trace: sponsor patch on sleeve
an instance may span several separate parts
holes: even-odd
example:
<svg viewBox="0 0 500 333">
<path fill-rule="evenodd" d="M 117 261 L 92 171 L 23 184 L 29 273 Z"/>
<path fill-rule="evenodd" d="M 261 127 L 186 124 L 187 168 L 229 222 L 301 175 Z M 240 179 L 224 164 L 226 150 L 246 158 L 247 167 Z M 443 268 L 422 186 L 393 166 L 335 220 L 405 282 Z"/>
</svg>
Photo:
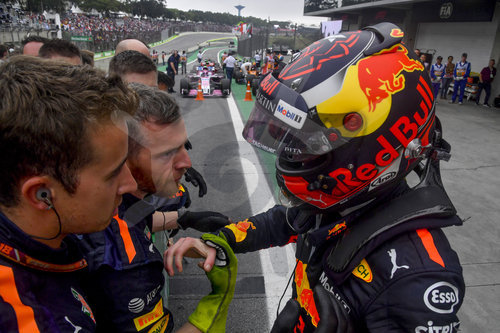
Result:
<svg viewBox="0 0 500 333">
<path fill-rule="evenodd" d="M 164 333 L 167 327 L 168 327 L 168 323 L 170 318 L 170 314 L 168 314 L 165 316 L 159 321 L 154 325 L 151 328 L 148 332 L 149 333 Z"/>
<path fill-rule="evenodd" d="M 274 112 L 274 116 L 289 125 L 295 128 L 300 129 L 302 128 L 305 122 L 307 115 L 307 113 L 294 107 L 294 106 L 290 105 L 282 100 L 281 99 L 278 103 Z"/>
<path fill-rule="evenodd" d="M 155 322 L 164 315 L 163 308 L 162 299 L 160 299 L 160 300 L 155 306 L 152 311 L 141 316 L 133 319 L 137 331 L 139 331 L 149 326 Z"/>
<path fill-rule="evenodd" d="M 455 312 L 454 308 L 460 301 L 458 288 L 453 285 L 449 283 L 444 281 L 439 282 L 435 283 L 427 288 L 424 294 L 423 300 L 425 304 L 428 308 L 434 312 L 441 314 L 449 314 Z"/>
<path fill-rule="evenodd" d="M 365 259 L 363 259 L 359 265 L 353 270 L 352 274 L 357 277 L 368 283 L 370 283 L 371 282 L 373 277 L 372 274 L 370 267 Z"/>
</svg>

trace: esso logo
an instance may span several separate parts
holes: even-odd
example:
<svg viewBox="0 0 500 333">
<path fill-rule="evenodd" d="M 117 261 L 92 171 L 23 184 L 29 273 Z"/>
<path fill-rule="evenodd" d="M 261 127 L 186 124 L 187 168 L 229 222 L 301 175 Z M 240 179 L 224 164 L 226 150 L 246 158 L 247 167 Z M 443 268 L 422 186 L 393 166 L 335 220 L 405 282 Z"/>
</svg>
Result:
<svg viewBox="0 0 500 333">
<path fill-rule="evenodd" d="M 453 285 L 447 282 L 442 281 L 434 284 L 427 288 L 427 290 L 425 291 L 423 299 L 426 306 L 431 310 L 437 313 L 444 314 L 448 314 L 453 312 L 454 306 L 459 303 L 459 293 L 457 288 Z"/>
</svg>

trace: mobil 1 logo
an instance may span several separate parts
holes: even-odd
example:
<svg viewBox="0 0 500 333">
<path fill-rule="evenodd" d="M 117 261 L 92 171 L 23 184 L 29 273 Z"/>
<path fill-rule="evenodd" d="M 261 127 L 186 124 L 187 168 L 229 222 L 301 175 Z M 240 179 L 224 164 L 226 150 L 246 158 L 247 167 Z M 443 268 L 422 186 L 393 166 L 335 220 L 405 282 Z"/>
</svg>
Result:
<svg viewBox="0 0 500 333">
<path fill-rule="evenodd" d="M 453 285 L 447 282 L 442 281 L 433 284 L 427 288 L 424 294 L 423 299 L 426 306 L 431 310 L 437 313 L 442 314 L 446 314 L 453 313 L 455 307 L 459 302 L 459 292 L 457 288 Z"/>
</svg>

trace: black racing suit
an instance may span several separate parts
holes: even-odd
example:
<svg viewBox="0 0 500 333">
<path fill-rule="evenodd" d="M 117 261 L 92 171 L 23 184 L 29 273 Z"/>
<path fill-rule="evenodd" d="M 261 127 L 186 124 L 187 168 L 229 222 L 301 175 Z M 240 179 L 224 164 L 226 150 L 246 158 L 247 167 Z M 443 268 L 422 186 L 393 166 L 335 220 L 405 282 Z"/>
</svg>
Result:
<svg viewBox="0 0 500 333">
<path fill-rule="evenodd" d="M 386 213 L 400 204 L 393 200 L 380 205 L 385 208 L 374 207 L 357 217 L 353 223 L 349 219 L 323 215 L 312 215 L 307 222 L 312 226 L 299 235 L 293 230 L 293 221 L 301 215 L 298 209 L 287 209 L 281 206 L 276 206 L 268 211 L 222 229 L 235 253 L 247 252 L 296 242 L 296 264 L 294 276 L 293 297 L 300 306 L 298 319 L 295 323 L 294 332 L 314 332 L 321 319 L 318 313 L 326 313 L 330 316 L 336 313 L 318 309 L 314 299 L 315 287 L 323 288 L 333 302 L 337 302 L 356 332 L 375 332 L 379 333 L 398 332 L 457 332 L 459 321 L 456 314 L 463 300 L 465 288 L 459 259 L 448 243 L 441 227 L 461 223 L 456 215 L 410 219 L 402 223 L 392 225 L 386 221 L 397 217 Z M 385 228 L 374 227 L 370 237 L 360 237 L 359 228 L 348 228 L 348 224 L 355 226 L 357 221 L 361 227 L 365 223 L 382 224 Z M 374 219 L 378 211 L 386 218 Z"/>
<path fill-rule="evenodd" d="M 132 195 L 125 194 L 117 216 L 114 217 L 110 225 L 104 231 L 83 236 L 82 244 L 86 250 L 91 275 L 87 284 L 90 303 L 94 310 L 97 322 L 97 332 L 147 332 L 151 331 L 164 332 L 171 332 L 174 324 L 173 319 L 162 298 L 162 292 L 165 282 L 163 274 L 163 258 L 151 240 L 152 220 L 153 211 L 133 223 L 129 223 L 126 212 L 136 204 L 140 204 L 140 200 Z M 182 196 L 172 200 L 171 210 L 175 210 L 184 205 L 185 201 Z"/>
<path fill-rule="evenodd" d="M 60 249 L 54 249 L 34 240 L 22 231 L 0 212 L 0 332 L 94 332 L 96 328 L 94 315 L 87 302 L 87 296 L 82 289 L 82 280 L 86 279 L 88 273 L 86 263 L 78 247 L 78 241 L 72 234 L 63 239 Z"/>
</svg>

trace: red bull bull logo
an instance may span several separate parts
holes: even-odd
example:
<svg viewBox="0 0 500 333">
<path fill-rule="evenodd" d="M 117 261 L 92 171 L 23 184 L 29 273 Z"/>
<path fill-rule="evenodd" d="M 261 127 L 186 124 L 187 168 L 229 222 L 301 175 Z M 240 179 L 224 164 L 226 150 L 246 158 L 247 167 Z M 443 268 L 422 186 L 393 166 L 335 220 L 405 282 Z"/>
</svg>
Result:
<svg viewBox="0 0 500 333">
<path fill-rule="evenodd" d="M 403 46 L 399 44 L 359 61 L 358 76 L 361 88 L 369 102 L 369 112 L 375 111 L 378 104 L 392 95 L 404 89 L 405 85 L 405 78 L 402 71 L 411 72 L 416 70 L 423 71 L 425 66 L 418 60 L 411 59 L 408 55 L 408 50 Z"/>
<path fill-rule="evenodd" d="M 255 230 L 256 228 L 252 222 L 247 219 L 243 220 L 245 221 L 241 221 L 235 224 L 234 223 L 226 226 L 224 227 L 230 229 L 233 233 L 235 237 L 236 242 L 240 242 L 244 240 L 246 238 L 248 229 L 253 229 Z"/>
<path fill-rule="evenodd" d="M 390 35 L 392 37 L 396 38 L 400 38 L 404 37 L 404 32 L 402 30 L 398 29 L 392 29 Z"/>
<path fill-rule="evenodd" d="M 343 222 L 338 224 L 333 227 L 332 229 L 328 230 L 328 235 L 326 239 L 330 239 L 330 238 L 335 236 L 339 234 L 347 228 L 346 226 L 346 222 L 345 221 Z"/>
<path fill-rule="evenodd" d="M 312 290 L 311 290 L 306 271 L 307 265 L 298 260 L 297 266 L 295 272 L 295 283 L 297 294 L 297 300 L 300 305 L 308 314 L 311 318 L 312 324 L 317 327 L 320 319 L 317 310 L 314 299 Z"/>
</svg>

